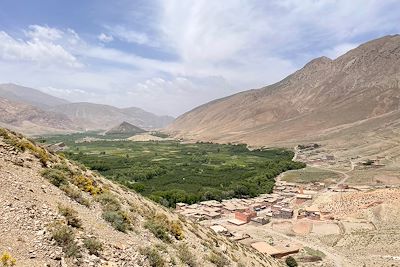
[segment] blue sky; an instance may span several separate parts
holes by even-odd
[[[276,0],[272,1],[242,0],[182,0],[144,1],[122,0],[108,1],[104,0],[68,1],[40,0],[1,0],[0,5],[0,83],[11,82],[36,88],[51,94],[73,101],[87,101],[124,107],[137,106],[158,114],[178,115],[208,101],[244,90],[261,87],[278,81],[302,66],[313,58],[324,55],[333,59],[366,41],[386,35],[400,33],[400,2],[389,0],[384,1],[370,0],[301,0]]]

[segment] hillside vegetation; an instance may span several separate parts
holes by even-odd
[[[4,129],[0,129],[0,234],[0,257],[8,264],[19,266],[198,266],[281,266],[272,259],[238,243],[234,243],[192,222],[184,220],[163,207],[105,179],[101,176],[64,158],[51,153],[22,136]]]

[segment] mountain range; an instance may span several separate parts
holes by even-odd
[[[258,89],[249,90],[204,104],[178,117],[166,130],[178,137],[187,139],[222,142],[242,142],[252,145],[274,146],[279,145],[290,145],[309,140],[333,140],[340,137],[344,140],[368,138],[384,130],[383,137],[397,132],[397,128],[400,124],[400,35],[391,35],[367,42],[339,57],[333,60],[326,57],[317,58],[307,63],[304,67],[280,81],[274,84]]]
[[[124,108],[118,108],[113,106],[83,102],[77,103],[71,103],[66,100],[52,96],[35,89],[12,84],[0,84],[0,125],[12,129],[28,134],[36,134],[66,132],[97,130],[108,130],[117,124],[125,121],[133,124],[145,129],[154,129],[164,127],[175,118],[168,116],[159,116],[136,107]]]

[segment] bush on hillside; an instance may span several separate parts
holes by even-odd
[[[191,252],[186,244],[181,244],[177,246],[177,249],[178,257],[182,262],[190,267],[194,267],[198,266],[196,259],[193,253]]]
[[[10,253],[6,251],[1,254],[0,259],[1,266],[4,267],[15,266],[16,264],[16,259],[12,257]]]
[[[296,267],[298,266],[297,262],[292,256],[288,256],[285,260],[286,265],[289,267]]]
[[[86,198],[83,195],[81,191],[69,185],[63,185],[59,187],[61,188],[60,189],[64,191],[66,195],[80,204],[85,205],[83,206],[89,207],[90,205],[90,201]]]
[[[64,216],[68,225],[75,228],[80,228],[82,227],[82,223],[78,216],[78,212],[76,211],[72,208],[67,206],[59,205],[58,209],[59,209],[60,214]]]
[[[77,187],[86,192],[90,193],[90,194],[95,196],[101,193],[102,193],[102,188],[98,186],[97,185],[95,181],[91,178],[82,175],[78,175],[73,177],[73,182]]]
[[[127,232],[127,231],[132,229],[131,225],[131,221],[127,213],[121,210],[116,210],[118,211],[107,211],[103,212],[103,218],[112,225],[113,228],[119,231],[123,232]]]
[[[146,256],[147,260],[148,259],[150,266],[155,267],[162,267],[166,266],[166,263],[162,256],[161,256],[157,250],[158,249],[148,247],[146,248],[141,248],[140,251],[142,255]]]
[[[178,240],[180,240],[184,239],[184,236],[182,224],[178,221],[177,220],[172,221],[168,219],[168,218],[165,214],[159,213],[157,214],[156,214],[146,221],[145,225],[145,229],[146,228],[152,232],[156,237],[162,240],[167,242],[171,242],[171,236]]]
[[[68,184],[68,180],[67,177],[64,172],[56,169],[44,169],[41,173],[43,177],[47,179],[54,185],[58,187],[63,186],[61,185],[66,185]]]
[[[210,253],[207,258],[210,262],[214,264],[218,267],[222,267],[229,266],[230,262],[225,256],[218,252],[214,251]]]
[[[90,238],[85,238],[83,242],[84,246],[88,249],[89,253],[89,254],[99,256],[100,251],[104,250],[103,249],[102,243],[97,239],[94,237],[88,237]]]
[[[51,230],[52,237],[53,241],[54,239],[58,245],[63,248],[63,251],[67,257],[69,257],[80,258],[81,256],[80,249],[75,240],[75,236],[74,233],[70,227],[64,224],[54,224]]]

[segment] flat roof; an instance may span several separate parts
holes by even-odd
[[[229,219],[228,222],[234,224],[234,225],[238,225],[238,226],[246,224],[247,222],[233,218],[234,219]]]
[[[296,198],[305,199],[312,199],[312,196],[307,194],[296,194]]]
[[[220,225],[212,225],[214,226],[210,226],[210,227],[213,231],[217,233],[226,232],[228,231],[226,228]]]
[[[251,244],[251,246],[260,252],[263,253],[270,255],[275,255],[280,253],[280,251],[274,247],[263,241],[259,241],[261,242],[256,242]]]
[[[315,205],[311,205],[313,206],[305,207],[305,210],[308,212],[318,212],[321,210]]]

